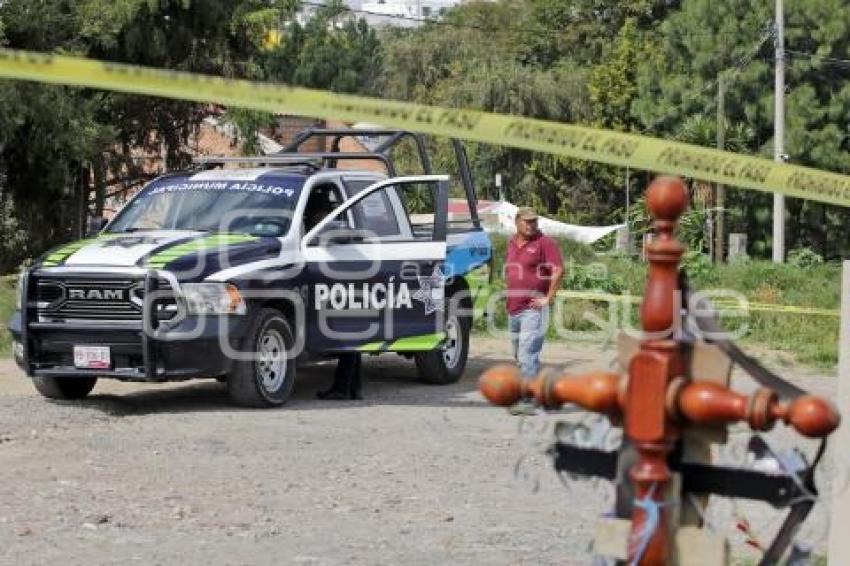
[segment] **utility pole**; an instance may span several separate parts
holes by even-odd
[[[714,256],[715,263],[719,264],[723,262],[724,258],[724,243],[725,231],[724,227],[725,199],[725,186],[717,182],[716,189],[715,209],[716,211],[715,234]],[[725,117],[725,95],[726,87],[722,71],[718,78],[717,121],[717,137],[716,141],[717,147],[721,151],[725,149],[726,120]]]
[[[774,129],[774,161],[783,163],[786,159],[784,152],[784,120],[785,66],[784,43],[784,17],[783,0],[776,0],[775,33],[774,39],[775,51],[775,106]],[[774,193],[773,208],[773,236],[772,257],[774,263],[783,263],[785,254],[785,208],[784,195]]]
[[[631,241],[631,228],[630,217],[631,207],[630,184],[630,168],[626,166],[625,173],[625,208],[624,221],[625,240],[624,245],[625,253],[630,256],[632,248]]]

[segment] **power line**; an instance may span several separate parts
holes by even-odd
[[[816,54],[793,50],[789,49],[785,49],[785,52],[789,54],[793,57],[803,57],[832,65],[846,67],[850,67],[850,59],[844,59],[822,56]]]

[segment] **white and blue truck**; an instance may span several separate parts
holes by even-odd
[[[249,158],[205,158],[193,170],[165,175],[147,184],[110,222],[101,221],[89,237],[54,249],[40,257],[20,277],[17,309],[10,322],[16,361],[43,396],[77,400],[89,394],[99,378],[149,382],[212,378],[226,382],[232,401],[240,406],[267,407],[282,405],[292,392],[299,360],[356,351],[371,354],[394,352],[414,359],[423,381],[440,384],[454,383],[462,376],[468,355],[472,318],[487,291],[493,249],[476,213],[476,195],[463,146],[451,140],[461,175],[453,190],[446,175],[432,175],[424,138],[415,133],[390,130],[334,130],[308,129],[280,154]],[[415,148],[424,175],[397,176],[391,153],[403,140]],[[340,139],[368,135],[383,141],[370,151],[341,152]],[[459,220],[448,218],[449,192],[467,201],[469,216]],[[317,137],[330,142],[333,151],[314,153],[300,151],[306,142]],[[355,165],[365,160],[382,165],[365,170]]]

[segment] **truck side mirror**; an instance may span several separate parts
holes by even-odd
[[[95,236],[105,227],[108,222],[108,219],[103,217],[96,217],[88,216],[87,219],[86,236],[89,237]]]

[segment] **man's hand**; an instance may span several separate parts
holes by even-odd
[[[532,298],[530,303],[533,308],[537,309],[541,309],[550,305],[550,301],[548,297],[539,296],[541,297],[536,297]]]

